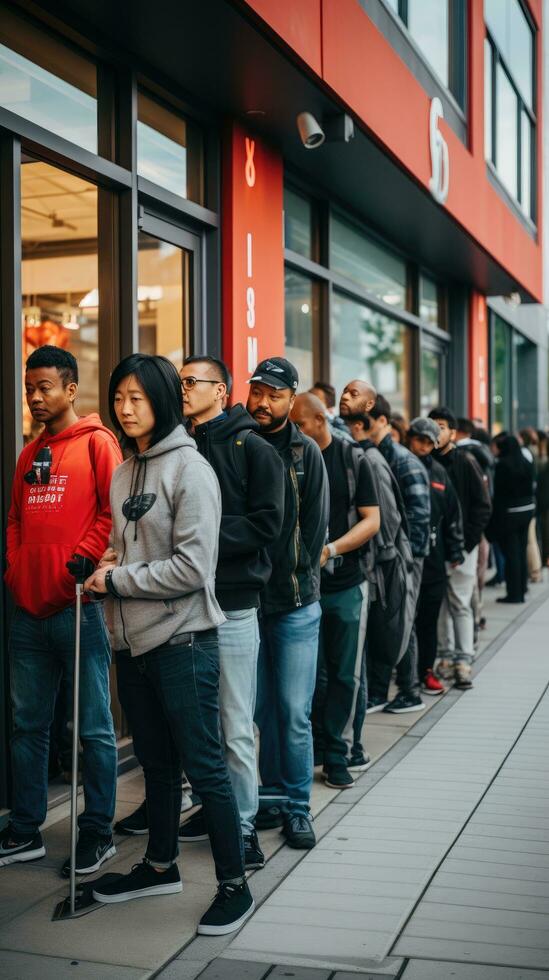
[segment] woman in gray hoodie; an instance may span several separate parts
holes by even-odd
[[[145,858],[126,875],[106,876],[94,884],[94,899],[108,904],[150,895],[180,892],[182,887],[177,863],[182,767],[201,798],[219,883],[217,897],[198,925],[199,933],[214,935],[228,933],[240,927],[255,908],[244,874],[240,821],[219,737],[217,628],[224,618],[214,594],[221,506],[219,486],[213,470],[197,450],[183,425],[180,379],[175,367],[164,357],[135,354],[124,359],[113,372],[109,388],[110,414],[124,448],[131,454],[115,472],[111,483],[112,547],[84,588],[107,595],[107,615],[116,661],[119,698],[132,730],[135,751],[144,771],[149,821],[149,841]]]

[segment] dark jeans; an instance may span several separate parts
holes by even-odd
[[[364,752],[364,748],[362,742],[362,731],[366,718],[368,694],[367,669],[366,670],[368,651],[368,646],[366,641],[364,647],[360,668],[360,680],[353,723],[353,744],[351,753],[351,757],[360,757]]]
[[[418,674],[421,682],[425,677],[427,670],[432,670],[437,654],[437,623],[444,593],[444,584],[435,583],[421,587],[417,610],[415,626],[418,646]]]
[[[505,533],[498,541],[505,558],[505,579],[508,598],[514,601],[524,601],[528,579],[527,556],[528,530],[532,515],[531,511],[507,515]]]
[[[164,645],[135,658],[125,651],[116,653],[119,698],[131,728],[136,755],[144,770],[149,823],[149,839],[145,860],[158,867],[169,867],[177,857],[181,801],[181,769],[185,772],[194,790],[201,798],[206,826],[210,839],[218,881],[240,879],[244,873],[240,820],[221,744],[218,706],[219,658],[216,629],[194,634],[192,642],[179,646]]]
[[[56,697],[62,677],[64,686],[72,690],[75,636],[75,608],[69,608],[41,620],[18,608],[15,613],[10,630],[10,665],[14,731],[11,744],[13,771],[13,804],[11,820],[16,832],[34,834],[46,818],[49,742]],[[110,706],[109,685],[110,648],[101,605],[89,603],[82,607],[80,689],[80,739],[82,747],[85,807],[78,819],[79,827],[92,829],[100,834],[110,834],[115,802],[117,763],[116,743]],[[72,718],[72,699],[69,704],[67,722]]]

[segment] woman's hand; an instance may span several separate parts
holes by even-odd
[[[116,552],[109,546],[105,551],[100,560],[97,566],[98,569],[102,568],[105,565],[116,564],[118,556]]]
[[[116,564],[112,562],[107,564],[102,565],[96,569],[94,573],[88,578],[84,584],[84,591],[90,591],[105,594],[108,592],[105,583],[105,577],[107,572],[111,569],[116,568]]]

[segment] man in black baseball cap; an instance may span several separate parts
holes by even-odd
[[[251,378],[247,409],[260,426],[260,433],[276,450],[284,462],[285,480],[284,515],[282,530],[276,543],[268,549],[273,571],[261,597],[261,611],[257,703],[255,719],[260,731],[259,769],[263,785],[276,788],[288,801],[282,830],[291,847],[309,849],[316,843],[309,806],[313,775],[313,747],[310,717],[316,678],[320,616],[320,556],[325,541],[329,512],[329,494],[327,476],[321,453],[315,442],[301,432],[289,418],[299,381],[295,366],[282,357],[273,357],[260,362]]]

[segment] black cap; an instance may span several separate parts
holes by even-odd
[[[258,364],[253,374],[248,383],[257,382],[262,383],[277,389],[281,389],[288,388],[295,392],[298,386],[299,380],[298,372],[292,363],[284,358],[278,357],[273,357],[262,361]]]

